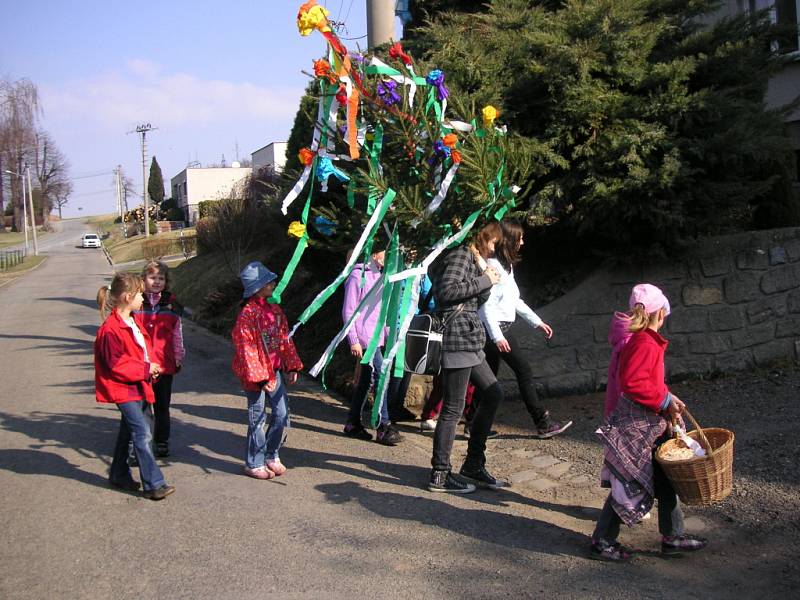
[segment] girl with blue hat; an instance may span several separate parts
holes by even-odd
[[[294,384],[303,365],[289,336],[288,320],[279,305],[266,302],[276,288],[277,276],[260,262],[254,261],[244,267],[239,276],[244,288],[242,308],[232,332],[234,355],[232,366],[233,372],[239,379],[248,401],[248,422],[247,445],[244,473],[253,478],[267,480],[284,474],[286,470],[279,457],[279,451],[284,438],[284,431],[289,424],[288,398],[284,384]],[[265,432],[267,398],[271,408],[269,427]]]

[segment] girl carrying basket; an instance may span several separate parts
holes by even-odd
[[[654,499],[658,499],[658,521],[662,554],[672,556],[705,548],[707,540],[684,532],[683,515],[674,489],[654,457],[654,452],[658,445],[667,439],[672,417],[681,422],[680,414],[684,408],[683,402],[668,390],[664,380],[664,356],[668,343],[658,332],[670,312],[669,302],[661,290],[650,284],[639,284],[633,288],[630,300],[631,311],[628,328],[632,335],[621,352],[617,371],[620,393],[616,406],[597,431],[605,446],[605,458],[601,475],[602,486],[611,488],[592,536],[590,559],[624,563],[633,557],[633,552],[617,542],[621,522],[633,527],[652,509]]]

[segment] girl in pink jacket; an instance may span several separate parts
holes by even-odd
[[[384,251],[372,252],[369,262],[356,264],[345,282],[345,295],[342,316],[345,323],[349,321],[362,301],[369,294],[370,298],[355,320],[348,334],[351,354],[360,361],[369,344],[378,323],[378,319],[381,309],[381,281],[385,255]],[[372,439],[372,435],[366,429],[361,422],[361,412],[370,390],[375,382],[383,364],[382,348],[385,338],[385,330],[380,332],[379,347],[375,353],[371,364],[361,364],[360,374],[351,399],[350,408],[344,430],[344,434],[350,437],[367,441]],[[376,442],[393,447],[403,439],[397,430],[391,426],[386,402],[382,402],[380,414],[381,421],[376,433]]]

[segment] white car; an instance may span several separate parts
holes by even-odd
[[[100,237],[96,234],[88,233],[83,235],[81,241],[81,246],[84,248],[101,248],[101,242]]]

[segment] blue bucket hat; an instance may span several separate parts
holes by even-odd
[[[266,285],[276,279],[277,275],[268,269],[260,261],[253,261],[246,265],[239,275],[244,288],[243,298],[246,299],[252,296]]]

